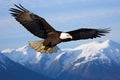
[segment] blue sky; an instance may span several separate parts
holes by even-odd
[[[17,22],[15,20],[9,13],[8,9],[15,6],[13,6],[14,2],[16,4],[20,3],[21,4],[29,10],[38,15],[46,19],[55,29],[63,31],[67,31],[82,28],[102,28],[111,27],[112,30],[111,33],[104,37],[95,39],[93,40],[89,40],[75,41],[64,43],[59,44],[59,47],[64,48],[70,48],[77,47],[78,45],[94,41],[103,41],[109,39],[118,42],[120,41],[120,37],[119,33],[120,29],[120,0],[0,0],[0,6],[1,4],[0,11],[0,50],[8,48],[18,48],[24,45],[27,45],[29,40],[30,41],[34,40],[38,40],[40,39],[34,36],[30,33],[22,26]]]

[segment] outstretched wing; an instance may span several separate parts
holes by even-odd
[[[98,37],[105,36],[106,33],[109,33],[110,29],[111,28],[101,29],[90,29],[86,28],[82,28],[77,30],[66,32],[69,33],[73,38],[74,39],[69,39],[63,40],[63,42],[68,41],[77,40],[88,39],[92,39]]]
[[[14,18],[21,24],[29,31],[36,36],[40,37],[41,38],[46,38],[48,33],[52,31],[55,31],[54,27],[53,29],[52,26],[48,24],[46,20],[41,17],[37,15],[32,13],[26,9],[21,5],[20,4],[18,5],[15,4],[16,8],[10,8],[10,11],[13,13],[11,13]]]

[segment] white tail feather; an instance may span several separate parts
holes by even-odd
[[[34,49],[38,52],[45,53],[52,53],[56,52],[59,48],[57,46],[51,47],[47,49],[46,50],[44,45],[43,47],[43,44],[44,40],[40,40],[42,41],[30,41],[29,43],[30,47]]]

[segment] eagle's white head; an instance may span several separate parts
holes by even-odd
[[[60,39],[68,39],[68,38],[72,39],[73,37],[68,33],[62,32],[60,35]]]

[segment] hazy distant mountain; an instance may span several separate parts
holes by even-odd
[[[49,77],[54,78],[58,80],[120,80],[120,44],[110,40],[107,40],[103,42],[93,42],[81,45],[73,49],[64,49],[52,54],[42,54],[38,52],[36,52],[28,46],[23,46],[22,48],[14,49],[8,49],[1,51],[1,52],[12,60],[21,64],[22,65],[26,66],[25,67],[40,73]]]

